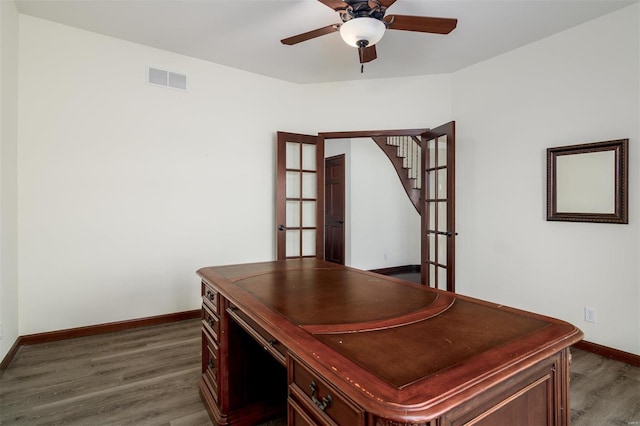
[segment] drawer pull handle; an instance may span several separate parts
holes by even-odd
[[[213,301],[215,296],[215,293],[214,293],[209,290],[207,290],[206,293],[206,297],[211,301]]]
[[[215,363],[214,359],[210,358],[209,361],[208,367],[213,370],[215,367]]]
[[[312,381],[310,385],[311,393],[312,391],[311,397],[312,401],[317,405],[320,410],[324,411],[331,406],[332,400],[331,395],[328,395],[319,400],[316,395],[317,391],[317,385],[315,381]]]
[[[211,317],[209,316],[207,316],[207,323],[208,323],[210,327],[214,328],[215,326],[216,321]]]

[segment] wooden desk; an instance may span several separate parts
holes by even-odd
[[[286,409],[289,425],[393,426],[398,425],[565,425],[569,423],[568,380],[570,355],[568,347],[582,338],[582,332],[566,322],[314,259],[305,259],[202,268],[197,273],[202,279],[202,364],[201,395],[214,421],[221,425],[254,424]]]

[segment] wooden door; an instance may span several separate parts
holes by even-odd
[[[325,256],[325,260],[337,263],[344,265],[345,261],[345,155],[343,154],[325,159]]]
[[[455,122],[451,122],[427,131],[422,137],[422,163],[424,167],[424,174],[421,198],[422,206],[421,213],[421,279],[423,284],[433,287],[450,291],[455,291],[455,133]]]
[[[276,186],[277,260],[292,258],[311,257],[323,258],[324,254],[323,245],[324,207],[324,138],[315,136],[282,132],[277,132],[277,181]]]

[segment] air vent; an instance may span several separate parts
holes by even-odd
[[[186,75],[148,66],[147,69],[147,83],[154,85],[166,87],[186,91],[187,87],[186,82]]]

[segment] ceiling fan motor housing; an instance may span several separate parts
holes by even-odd
[[[373,0],[366,1],[358,0],[344,0],[347,7],[340,12],[341,19],[345,22],[351,19],[361,17],[371,17],[380,20],[382,20],[386,11],[386,7],[382,6],[379,1]]]

